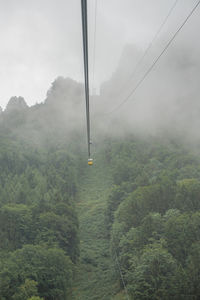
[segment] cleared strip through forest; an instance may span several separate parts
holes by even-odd
[[[73,299],[80,300],[93,300],[97,299],[108,300],[113,299],[113,281],[115,272],[109,249],[109,240],[107,234],[105,222],[105,216],[106,202],[111,186],[111,177],[108,168],[102,162],[100,158],[95,161],[95,165],[93,167],[89,167],[84,178],[82,179],[82,183],[80,189],[79,201],[77,204],[80,228],[80,264],[77,269],[77,279],[73,291]]]

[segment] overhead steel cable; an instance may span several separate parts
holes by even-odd
[[[127,300],[130,300],[128,292],[124,278],[123,274],[119,261],[117,254],[116,249],[114,248],[116,260],[119,272],[121,279],[123,285]]]
[[[149,74],[160,59],[162,56],[167,50],[172,43],[173,41],[182,29],[189,19],[193,14],[199,5],[200,4],[200,0],[199,0],[187,16],[181,25],[173,35],[162,51],[159,55],[153,62],[142,77],[138,82],[134,88],[122,102],[111,111],[107,113],[106,114],[106,115],[110,114],[116,111],[129,100],[131,96],[133,96],[136,91],[140,86]]]
[[[88,38],[87,19],[87,0],[81,0],[82,21],[82,25],[83,45],[83,50],[84,64],[84,68],[85,88],[85,94],[86,108],[86,112],[87,132],[87,138],[88,150],[88,154],[89,160],[91,155],[90,147],[91,143],[90,138],[90,118],[89,99],[89,81],[88,62]]]
[[[158,30],[154,36],[148,48],[152,47],[152,45],[159,35],[161,31],[167,22],[172,13],[176,6],[179,0],[176,0],[170,9],[167,15],[160,26]],[[150,50],[148,49],[147,49],[148,51]]]
[[[97,0],[95,0],[95,12],[94,27],[94,41],[93,56],[93,67],[92,82],[92,86],[94,90],[94,84],[95,72],[95,68],[96,52],[96,30],[97,24],[96,26],[97,20]]]
[[[134,69],[131,75],[130,74],[130,79],[132,79],[135,75],[140,66],[144,59],[147,55],[151,49],[155,41],[159,35],[161,31],[167,22],[169,18],[174,10],[179,0],[176,0],[173,4],[169,11],[167,15],[159,27],[159,28],[155,34],[153,38],[144,52],[142,56],[139,60],[134,68]],[[125,87],[127,84],[126,82]],[[124,90],[124,87],[123,88]]]

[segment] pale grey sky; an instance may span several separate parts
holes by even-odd
[[[28,104],[32,105],[45,99],[46,93],[54,79],[59,76],[70,77],[79,81],[83,81],[82,35],[81,28],[81,17],[80,6],[81,0],[0,0],[0,36],[1,40],[0,53],[0,105],[4,108],[11,96],[23,96]],[[97,0],[96,58],[95,63],[95,87],[111,76],[117,66],[119,59],[124,47],[127,43],[134,44],[141,50],[145,50],[175,1],[176,0]],[[168,40],[197,1],[191,0],[179,0],[175,10],[160,35],[157,47],[162,47],[162,42]],[[88,0],[89,34],[89,46],[90,72],[93,68],[94,24],[95,0]],[[200,13],[197,11],[185,30],[181,35],[180,39],[188,39],[188,32],[191,32],[198,23]],[[194,34],[199,30],[195,27]],[[193,39],[195,48],[195,40]]]

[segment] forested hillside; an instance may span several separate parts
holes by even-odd
[[[200,163],[199,155],[194,155],[179,144],[173,142],[165,144],[154,139],[150,141],[140,141],[136,139],[119,141],[107,151],[106,156],[113,173],[113,185],[107,204],[106,221],[110,236],[110,243],[113,256],[117,255],[121,266],[125,283],[131,299],[199,299],[200,295],[199,273],[200,269]]]
[[[0,299],[27,299],[31,296],[38,294],[45,299],[70,299],[70,288],[72,284],[74,267],[79,255],[78,223],[74,201],[77,189],[76,175],[74,171],[76,165],[73,158],[65,151],[60,149],[48,151],[39,151],[5,138],[1,137],[0,158],[0,174],[1,178],[0,193],[0,246],[1,250],[0,287]]]
[[[0,153],[0,261],[0,299],[20,299],[71,299],[71,290],[74,278],[74,270],[79,257],[79,228],[75,202],[78,188],[78,176],[82,171],[80,156],[74,154],[72,148],[77,148],[77,145],[70,145],[69,140],[73,141],[69,134],[69,130],[62,126],[55,109],[54,120],[51,119],[52,106],[46,103],[29,108],[21,97],[13,97],[0,117],[1,124]],[[66,141],[64,131],[68,133],[68,138]],[[74,127],[74,136],[77,134]]]
[[[55,300],[73,299],[90,300],[100,299],[109,300],[117,300],[129,298],[134,300],[145,299],[200,299],[200,154],[198,150],[198,139],[192,145],[186,143],[176,131],[164,130],[152,135],[128,130],[115,120],[115,130],[105,130],[107,123],[102,124],[97,117],[93,149],[94,165],[91,170],[87,164],[85,128],[81,101],[83,86],[69,79],[59,78],[52,85],[43,104],[28,107],[22,97],[13,97],[0,117],[0,300],[32,300],[36,299]]]

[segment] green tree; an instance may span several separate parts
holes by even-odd
[[[165,223],[165,230],[164,234],[167,244],[168,251],[179,261],[183,264],[184,264],[189,252],[191,245],[195,242],[200,240],[200,230],[199,232],[200,224],[200,213],[198,212],[194,214],[191,214],[187,213],[176,215],[176,214],[171,216]]]
[[[33,297],[26,299],[29,300],[43,300],[45,299],[37,296],[31,296]]]
[[[16,298],[21,293],[27,289],[27,283],[24,287],[24,282],[28,279],[37,282],[38,296],[43,297],[47,300],[52,300],[56,299],[61,300],[66,300],[70,299],[73,271],[73,265],[70,259],[64,253],[61,249],[53,248],[48,249],[40,246],[26,245],[21,249],[17,250],[11,254],[11,256],[2,267],[0,274],[0,295],[2,299],[10,300],[15,294]],[[26,282],[30,284],[30,281]]]
[[[33,239],[31,227],[32,223],[32,217],[30,208],[25,205],[21,204],[18,204],[14,205],[4,205],[0,210],[0,245],[2,249],[15,250],[20,247],[24,244],[32,241]]]
[[[68,215],[58,215],[53,212],[49,212],[41,214],[39,218],[38,227],[38,234],[36,239],[38,243],[42,241],[50,245],[50,246],[56,244],[62,249],[68,254],[74,262],[78,257],[79,252],[78,251],[78,241],[77,237],[78,231],[78,225],[74,222],[73,217],[69,217],[69,209],[68,211]],[[73,213],[71,211],[71,216]],[[65,208],[64,206],[61,207]]]
[[[182,211],[195,211],[200,209],[200,181],[194,178],[192,179],[184,179],[178,182],[177,184],[177,188],[175,200],[175,207],[181,210]]]
[[[38,293],[37,288],[37,282],[33,281],[35,280],[26,279],[24,283],[19,287],[18,288],[16,292],[13,296],[12,299],[15,300],[26,300],[31,297],[33,296],[37,296]]]
[[[175,281],[177,269],[177,263],[169,253],[158,244],[153,244],[152,246],[145,249],[137,265],[133,264],[132,266],[133,270],[127,276],[128,284],[128,288],[134,300],[143,300],[158,299],[167,300],[172,299],[175,294]]]
[[[189,295],[194,297],[194,299],[200,299],[200,242],[197,242],[192,245],[190,250],[189,255],[186,262],[186,270],[188,286],[188,293]]]

